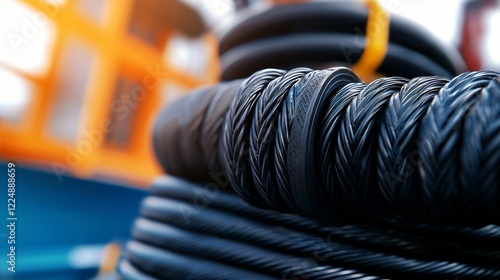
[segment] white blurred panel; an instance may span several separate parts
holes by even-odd
[[[58,13],[60,6],[51,4],[42,5],[42,12],[36,11],[16,0],[2,0],[0,11],[0,63],[9,65],[24,72],[37,75],[45,73],[51,58],[51,51],[55,38],[55,28],[50,19]]]
[[[6,120],[15,123],[20,121],[27,111],[29,105],[32,100],[34,88],[30,83],[22,78],[0,67],[0,85],[1,89],[0,94],[0,120]]]
[[[497,6],[495,9],[487,13],[485,23],[486,29],[485,34],[485,38],[483,43],[483,47],[482,58],[484,64],[484,68],[493,70],[500,71],[500,6]]]

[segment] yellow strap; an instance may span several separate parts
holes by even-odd
[[[121,246],[117,243],[111,243],[106,246],[106,247],[102,257],[99,271],[99,275],[104,275],[109,274],[115,271],[121,255]]]
[[[366,0],[365,3],[369,10],[369,12],[366,30],[366,47],[360,59],[352,68],[355,72],[368,82],[376,77],[375,72],[383,61],[387,52],[389,39],[390,15],[380,4],[377,0]]]

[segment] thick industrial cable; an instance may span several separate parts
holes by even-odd
[[[233,48],[220,58],[223,69],[221,80],[232,80],[236,78],[247,77],[257,70],[270,67],[291,68],[302,65],[315,68],[319,65],[351,65],[359,60],[365,49],[366,38],[359,38],[354,35],[338,34],[298,34],[267,38],[246,43]],[[388,51],[377,72],[389,76],[396,75],[411,78],[419,76],[436,75],[447,77],[454,76],[433,60],[417,52],[398,45],[389,43]]]
[[[334,3],[330,2],[305,3],[290,5],[280,5],[267,10],[251,9],[238,14],[238,17],[228,21],[227,27],[222,26],[219,48],[222,65],[221,80],[230,80],[247,77],[257,70],[271,67],[289,69],[299,66],[305,66],[315,68],[327,65],[353,65],[364,51],[369,12],[366,7],[357,3]],[[428,75],[437,75],[445,77],[452,77],[466,70],[465,64],[456,50],[448,49],[432,38],[422,30],[396,16],[391,16],[387,54],[377,71],[387,76],[397,75],[409,78]]]
[[[431,240],[436,240],[436,245],[444,241],[465,242],[470,245],[493,249],[500,248],[500,227],[492,225],[479,229],[475,229],[463,227],[432,227],[421,224],[410,223],[406,224],[400,222],[394,223],[370,223],[369,225],[351,224],[340,227],[323,227],[313,220],[296,215],[263,210],[243,203],[233,195],[219,192],[225,187],[224,182],[216,187],[210,183],[203,186],[198,185],[171,176],[158,179],[152,186],[151,191],[153,195],[191,203],[199,210],[207,207],[249,218],[260,223],[288,228],[317,236],[325,236],[330,235],[347,240],[351,237],[359,237],[366,233],[368,237],[375,232],[393,238],[404,238],[413,233],[420,238],[427,237]],[[355,244],[363,239],[365,243],[387,245],[391,243],[373,238],[354,239]],[[410,250],[415,250],[415,252],[424,251],[415,244],[410,244],[407,239],[406,244]],[[394,242],[396,248],[405,248],[401,242]],[[459,245],[456,250],[461,250]],[[398,234],[392,235],[393,232]]]
[[[293,198],[290,182],[288,178],[287,161],[287,153],[293,114],[297,100],[300,95],[304,85],[315,72],[311,71],[306,75],[290,89],[288,94],[282,104],[282,111],[278,118],[277,123],[278,121],[277,130],[275,136],[275,144],[273,156],[274,156],[275,164],[273,170],[275,173],[276,181],[276,185],[285,204],[296,213],[300,212],[300,208],[296,207]]]
[[[382,78],[377,80],[365,87],[355,96],[347,107],[337,134],[337,143],[334,157],[329,158],[334,166],[334,174],[338,174],[332,185],[327,185],[327,187],[340,205],[336,206],[341,209],[368,210],[373,217],[378,217],[380,212],[379,201],[375,200],[377,190],[372,181],[376,177],[374,173],[376,163],[374,159],[376,144],[376,135],[381,118],[391,96],[398,92],[408,80],[396,77],[392,78]],[[334,186],[339,186],[342,191],[337,191]]]
[[[275,136],[279,129],[278,125],[279,117],[283,101],[290,89],[308,73],[313,70],[306,68],[297,68],[288,72],[283,76],[275,79],[271,82],[258,100],[250,133],[250,153],[254,156],[250,157],[251,168],[256,188],[261,197],[270,208],[277,208],[284,209],[284,203],[280,195],[275,194],[279,191],[272,167],[276,166],[273,159],[273,154],[275,142]],[[275,198],[279,200],[268,200]]]
[[[172,226],[144,219],[136,221],[134,237],[138,240],[170,251],[179,252],[204,259],[208,259],[252,271],[279,278],[287,273],[292,272],[295,266],[303,261],[303,256],[299,255],[289,255],[275,251],[270,248],[263,248],[250,244],[245,244],[238,241],[229,240],[219,236],[208,236],[204,233],[195,233]],[[300,273],[307,274],[319,269],[331,270],[339,267],[325,265],[319,266],[311,264],[310,268],[306,268]],[[342,268],[338,270],[347,270]]]
[[[162,279],[219,279],[224,276],[230,279],[240,278],[307,279],[362,279],[431,277],[435,278],[492,279],[500,277],[500,270],[497,265],[500,258],[499,229],[490,227],[471,231],[482,232],[482,238],[472,234],[463,235],[456,240],[457,229],[446,230],[447,236],[440,236],[429,229],[414,233],[380,227],[376,225],[365,224],[336,227],[323,227],[309,218],[254,208],[245,204],[234,194],[221,192],[206,185],[197,185],[172,177],[159,179],[153,186],[152,195],[143,202],[141,218],[137,220],[134,229],[134,240],[128,244],[127,259],[122,265],[126,268],[122,274],[125,279],[133,279],[126,275],[142,273]]]
[[[316,145],[317,139],[316,134],[320,129],[319,124],[321,120],[320,114],[323,109],[324,103],[327,102],[329,97],[343,87],[351,83],[360,82],[356,75],[346,68],[334,68],[315,72],[304,85],[297,99],[292,118],[292,124],[290,128],[290,137],[286,153],[288,174],[292,191],[294,203],[300,206],[301,212],[307,215],[312,216],[321,221],[328,221],[328,223],[335,223],[344,218],[340,215],[332,215],[328,208],[329,204],[324,198],[324,194],[319,187],[318,181],[316,158]]]
[[[290,35],[315,34],[352,34],[360,37],[365,36],[369,10],[365,6],[355,2],[341,1],[333,2],[298,3],[291,5],[278,5],[266,10],[258,9],[249,10],[245,13],[239,13],[235,20],[229,22],[228,28],[222,28],[219,46],[219,53],[223,55],[233,49],[251,42],[255,42],[274,37],[286,37]],[[412,23],[392,14],[389,29],[389,42],[422,55],[444,67],[450,74],[454,75],[466,70],[465,64],[456,50],[446,48],[420,28]],[[346,53],[353,53],[357,50],[345,47]],[[364,43],[357,38],[358,44],[363,46]]]
[[[127,257],[129,262],[134,266],[139,268],[149,275],[158,279],[250,279],[274,279],[258,273],[254,273],[215,262],[198,258],[175,253],[142,243],[135,241],[130,241],[127,245]]]
[[[218,153],[214,153],[217,149],[223,118],[241,82],[237,80],[218,87],[198,89],[199,93],[176,101],[177,107],[171,110],[161,112],[159,118],[166,121],[158,124],[153,137],[153,142],[157,156],[163,168],[171,174],[182,177],[190,176],[191,180],[206,181],[211,179],[220,169]]]
[[[464,148],[461,155],[461,163],[459,171],[461,183],[464,187],[462,196],[470,199],[462,199],[469,212],[472,217],[483,216],[487,217],[500,223],[495,214],[500,212],[500,190],[488,186],[500,183],[500,172],[490,172],[498,168],[500,155],[500,116],[500,81],[497,79],[486,87],[477,104],[470,111],[464,127],[464,135],[471,135],[465,139],[463,143]],[[497,199],[488,199],[490,196]]]
[[[422,159],[419,167],[422,191],[422,201],[429,217],[438,221],[453,219],[454,223],[460,223],[464,220],[468,221],[475,216],[469,214],[470,210],[476,210],[465,208],[463,204],[469,202],[470,197],[463,196],[463,189],[477,188],[477,185],[463,185],[460,181],[459,171],[460,165],[450,159],[460,160],[460,150],[466,146],[461,145],[464,140],[479,134],[463,135],[463,123],[471,108],[475,106],[484,105],[481,109],[486,111],[491,110],[489,106],[496,106],[492,103],[477,103],[486,86],[491,83],[494,90],[498,90],[498,84],[494,80],[499,74],[485,71],[462,74],[443,87],[429,108],[423,120],[419,140],[426,139],[420,150]],[[497,196],[490,196],[484,198],[486,204],[498,204]],[[490,174],[499,173],[500,164],[484,170]],[[498,182],[488,186],[490,192],[496,193]],[[499,216],[493,215],[494,222],[498,222]],[[476,139],[472,138],[473,142],[481,142],[481,138]],[[482,166],[483,162],[476,161],[477,166]],[[500,158],[492,158],[493,161],[499,162]],[[493,151],[498,150],[500,146],[495,146]],[[470,160],[466,157],[465,162]],[[489,160],[491,155],[487,155]]]
[[[119,273],[120,276],[121,277],[117,279],[136,280],[140,279],[145,280],[152,280],[157,279],[145,274],[132,265],[128,260],[124,260],[122,261],[121,261],[117,269]]]
[[[258,197],[258,193],[253,183],[249,163],[249,135],[250,131],[249,127],[252,122],[254,108],[256,103],[262,92],[268,85],[273,80],[283,75],[285,71],[274,69],[266,69],[259,72],[248,79],[244,80],[230,106],[225,118],[223,125],[223,131],[225,132],[220,135],[219,146],[221,161],[231,183],[231,187],[241,194],[244,199],[248,202],[256,205],[265,206],[265,203]]]
[[[218,156],[218,153],[214,153],[218,146],[219,137],[224,117],[231,102],[241,82],[236,81],[225,85],[218,90],[211,100],[207,108],[203,117],[201,128],[201,134],[198,140],[201,145],[201,152],[206,163],[206,166],[210,166],[211,168],[209,176],[211,178],[216,175],[215,173],[223,169],[221,168]],[[193,104],[193,106],[197,106],[199,104]]]
[[[489,71],[465,73],[450,80],[437,77],[422,77],[409,80],[397,77],[381,78],[365,86],[348,68],[334,68],[313,71],[299,68],[288,72],[272,69],[257,72],[245,80],[206,89],[209,96],[218,89],[234,97],[223,120],[218,145],[212,153],[219,153],[220,170],[215,172],[226,174],[230,185],[245,201],[256,206],[307,215],[327,224],[347,223],[359,220],[373,220],[386,221],[393,219],[439,224],[479,226],[498,222],[500,217],[497,179],[500,162],[497,128],[496,105],[491,95],[498,92],[498,73]],[[182,164],[173,168],[171,174],[181,176],[192,173],[188,178],[207,178],[202,172],[214,173],[213,167],[196,159],[195,152],[184,152],[192,138],[204,141],[197,133],[184,131],[171,139],[186,138],[184,145],[169,154],[170,159],[181,153]],[[186,114],[187,121],[158,120],[156,134],[162,137],[167,133],[177,134],[170,126],[176,123],[197,123],[190,120],[192,114]],[[165,109],[175,115],[177,110],[185,111],[195,105],[190,100],[210,99],[192,96]],[[167,155],[170,140],[155,141],[158,150]],[[490,118],[485,120],[476,112],[488,112]],[[210,118],[212,112],[205,110],[203,117]],[[219,117],[224,109],[222,105],[216,110]],[[235,94],[236,83],[241,84]],[[487,205],[487,210],[482,209],[483,204]],[[194,95],[203,95],[204,90]]]
[[[417,196],[418,183],[414,181],[415,176],[410,176],[415,172],[418,145],[413,140],[418,132],[416,126],[422,119],[434,97],[450,80],[436,77],[424,77],[413,80],[407,83],[395,94],[389,99],[389,106],[394,109],[386,111],[380,126],[380,132],[382,136],[378,141],[377,161],[381,163],[377,167],[381,195],[386,198],[386,204],[380,205],[399,216],[404,216],[417,221],[422,215],[422,208],[415,204],[415,200],[409,198]],[[401,210],[405,214],[398,214]]]

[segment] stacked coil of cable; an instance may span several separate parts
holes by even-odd
[[[168,107],[158,121],[154,139],[160,161],[171,160],[171,164],[183,172],[164,164],[166,172],[173,175],[208,182],[213,175],[222,172],[227,176],[232,188],[246,201],[258,207],[306,215],[328,224],[343,223],[359,220],[375,220],[396,219],[417,222],[474,226],[499,223],[500,211],[499,191],[500,141],[499,74],[491,71],[467,72],[452,79],[436,77],[421,77],[410,79],[395,77],[380,78],[366,85],[347,68],[331,68],[323,70],[298,68],[287,71],[268,69],[257,72],[247,79],[230,82],[204,90]],[[223,94],[228,100],[216,109],[209,110],[210,94]],[[204,133],[191,126],[193,134],[186,130],[182,124],[196,122],[202,118],[206,127],[214,127]],[[194,149],[202,146],[212,157],[213,165],[205,164],[207,155]],[[200,114],[178,115],[175,110],[196,112]],[[208,102],[198,102],[202,95]],[[190,141],[198,141],[197,145],[189,145]],[[171,139],[165,135],[178,135]]]
[[[220,38],[219,51],[221,57],[222,71],[221,79],[226,81],[249,77],[253,72],[266,68],[290,69],[300,66],[307,66],[313,68],[324,68],[330,66],[352,66],[359,60],[366,47],[367,26],[369,10],[358,2],[337,1],[280,5],[264,10],[258,7],[245,9],[236,14],[233,20],[229,19],[219,29]],[[465,65],[457,50],[447,48],[418,27],[393,14],[389,28],[388,52],[377,72],[387,76],[402,76],[408,78],[421,76],[436,75],[450,78],[466,70]],[[373,24],[377,24],[376,18]]]
[[[323,70],[297,68],[292,70],[264,69],[247,78],[200,89],[165,108],[158,118],[153,138],[156,154],[169,176],[160,179],[153,185],[150,196],[144,201],[140,217],[134,225],[133,240],[127,244],[127,255],[120,265],[120,276],[125,279],[444,279],[496,279],[500,277],[499,177],[500,159],[500,74],[492,71],[466,72],[451,79],[433,76],[409,79],[398,77],[380,78],[366,85],[348,68],[331,68]],[[180,176],[199,183],[191,183],[172,176]]]
[[[217,184],[195,184],[171,176],[161,178],[154,183],[150,195],[143,203],[140,218],[134,223],[133,240],[128,243],[126,259],[120,263],[119,271],[122,279],[423,279],[495,279],[500,277],[500,229],[497,225],[474,229],[459,227],[447,227],[443,228],[401,223],[372,223],[325,227],[320,225],[312,219],[292,214],[284,214],[270,210],[259,209],[245,204],[236,194],[223,191],[227,184],[222,181]]]

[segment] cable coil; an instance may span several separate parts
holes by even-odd
[[[290,69],[300,66],[306,66],[314,68],[323,68],[329,66],[352,66],[358,63],[367,45],[370,19],[376,22],[377,29],[384,21],[379,15],[374,19],[370,17],[369,9],[355,1],[322,1],[318,2],[297,3],[292,5],[278,5],[268,9],[255,8],[251,7],[239,13],[219,29],[219,50],[222,69],[221,79],[226,81],[250,76],[255,71],[266,68]],[[447,48],[431,37],[423,30],[396,15],[391,15],[391,20],[387,27],[389,35],[387,53],[376,71],[386,76],[398,75],[409,78],[433,75],[452,77],[466,70],[465,64],[456,50]],[[380,30],[376,35],[381,35]]]
[[[322,226],[312,219],[292,214],[284,214],[270,210],[255,208],[246,204],[235,193],[226,193],[209,185],[198,185],[171,176],[159,178],[152,186],[151,195],[144,200],[141,211],[141,217],[135,221],[132,240],[127,245],[127,258],[120,264],[120,272],[123,279],[362,279],[407,279],[424,278],[497,279],[500,275],[498,264],[500,260],[500,226],[490,226],[479,229],[456,227],[441,228],[401,223],[376,224],[372,223],[327,227]]]
[[[347,68],[340,67],[321,70],[299,68],[288,71],[269,69],[258,71],[247,79],[225,83],[198,92],[167,107],[157,123],[155,131],[155,148],[161,162],[165,162],[167,153],[173,164],[163,166],[170,174],[209,181],[214,174],[223,173],[228,177],[231,187],[246,201],[259,207],[307,215],[327,224],[348,223],[359,220],[376,220],[399,219],[417,222],[477,226],[499,223],[500,213],[499,167],[500,163],[500,78],[498,73],[490,71],[466,72],[450,80],[434,76],[409,79],[396,77],[380,78],[367,85]],[[209,120],[215,128],[209,138],[204,132],[183,133],[167,140],[167,135],[177,134],[179,122],[191,123],[195,118]],[[209,101],[214,92],[233,98],[231,102],[212,110],[194,96],[210,94],[204,97]],[[199,141],[204,144],[203,156],[209,150],[214,158],[218,152],[218,164],[213,157],[209,164],[187,148],[189,141]],[[203,108],[198,115],[188,114],[184,117],[175,112],[196,111]],[[218,143],[212,139],[208,147],[204,140],[213,138],[218,132]],[[183,163],[170,168],[180,157]]]

